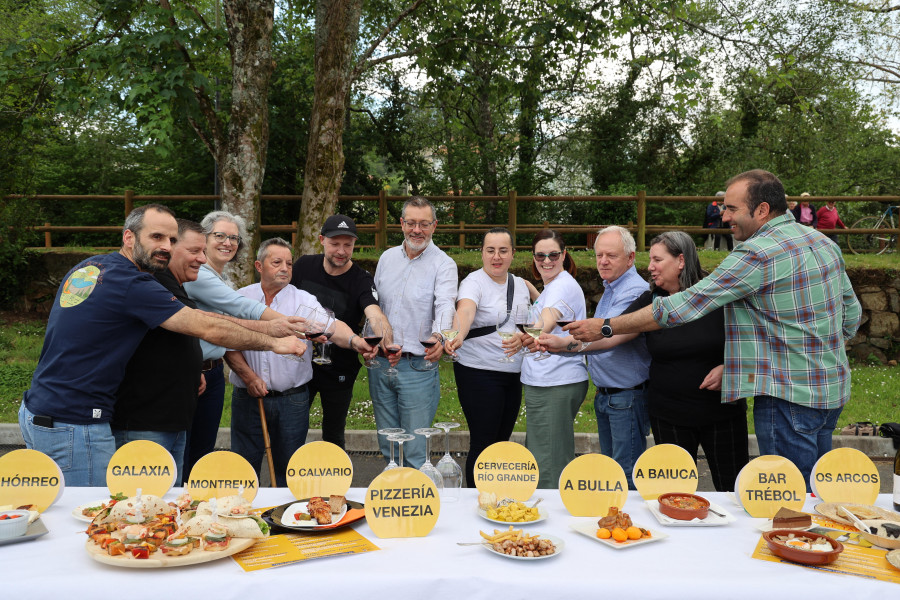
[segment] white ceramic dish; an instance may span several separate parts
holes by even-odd
[[[556,536],[544,534],[533,534],[553,543],[555,547],[555,551],[553,554],[531,557],[526,557],[510,555],[494,550],[491,544],[486,543],[480,545],[493,554],[509,559],[525,561],[532,561],[552,558],[560,554],[563,550],[565,546],[565,542]]]
[[[94,518],[86,516],[81,512],[85,509],[104,505],[109,499],[105,500],[100,500],[83,504],[73,509],[71,513],[73,517],[80,521],[91,523]]]
[[[347,511],[347,504],[345,503],[340,513],[332,514],[332,521],[328,524],[320,525],[314,520],[299,520],[294,518],[294,513],[307,513],[307,501],[301,501],[293,504],[283,511],[281,522],[284,526],[301,527],[313,529],[319,527],[329,527],[341,521]]]
[[[47,528],[44,524],[41,519],[38,519],[30,523],[24,535],[12,538],[0,540],[0,546],[5,545],[18,543],[32,540],[42,536],[49,532]]]
[[[635,540],[627,540],[623,542],[618,542],[612,539],[601,539],[596,536],[598,527],[595,519],[574,521],[570,523],[570,528],[575,531],[599,543],[618,550],[634,547],[659,541],[668,537],[667,534],[649,530],[652,537]]]
[[[512,525],[516,526],[529,525],[545,521],[549,515],[548,511],[542,506],[537,507],[539,514],[538,519],[530,521],[505,521],[492,519],[487,516],[487,511],[480,508],[477,509],[477,514],[484,519],[497,524],[504,525]]]

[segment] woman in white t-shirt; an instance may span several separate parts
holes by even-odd
[[[574,434],[574,420],[588,390],[588,374],[583,357],[554,354],[545,359],[537,360],[528,355],[523,361],[521,373],[526,409],[526,445],[536,458],[540,473],[539,488],[557,488],[562,469],[575,457]],[[564,242],[557,232],[545,228],[534,237],[532,273],[543,281],[544,289],[535,302],[543,319],[543,333],[565,335],[556,323],[561,313],[553,308],[563,302],[575,312],[574,320],[586,319],[586,306],[583,292],[575,279],[576,266],[566,251]]]
[[[466,466],[466,480],[468,487],[475,487],[473,472],[475,462],[482,451],[493,443],[510,439],[520,408],[522,393],[520,378],[521,356],[517,352],[521,346],[521,340],[516,336],[504,342],[497,332],[498,314],[518,305],[529,304],[532,290],[537,297],[537,290],[522,278],[513,276],[508,271],[515,251],[511,233],[505,228],[493,228],[484,235],[482,246],[483,268],[470,274],[460,284],[457,302],[456,322],[459,328],[458,336],[444,344],[447,352],[458,356],[459,360],[453,364],[459,400],[467,421],[470,434],[470,443]],[[505,356],[511,356],[514,362],[499,362]],[[510,283],[513,287],[512,299],[507,298]]]

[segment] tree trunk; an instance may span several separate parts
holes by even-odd
[[[353,59],[363,0],[318,0],[316,20],[315,76],[314,93],[301,209],[298,224],[296,250],[301,255],[316,252],[318,247],[317,236],[325,219],[334,212],[340,190],[344,165],[343,138],[347,104],[352,76]]]
[[[265,170],[269,135],[268,114],[268,94],[269,82],[275,66],[272,54],[272,34],[274,19],[274,0],[224,0],[223,5],[229,40],[232,68],[231,110],[224,143],[217,146],[223,209],[246,219],[250,240],[246,240],[249,251],[244,260],[230,263],[226,271],[228,277],[237,285],[242,286],[252,283],[254,278],[253,259],[259,243],[260,196]]]

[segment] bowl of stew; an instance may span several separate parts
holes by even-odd
[[[824,565],[835,561],[844,549],[843,544],[825,535],[811,532],[798,532],[794,530],[781,529],[764,533],[763,537],[770,551],[778,557],[794,562],[810,565]]]
[[[705,519],[708,515],[710,503],[707,499],[697,495],[685,493],[676,492],[663,494],[658,497],[659,509],[662,514],[674,519],[681,520]]]

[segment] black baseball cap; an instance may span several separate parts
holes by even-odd
[[[340,214],[336,214],[326,219],[321,231],[321,235],[329,238],[341,235],[348,235],[358,240],[355,222],[349,217]]]

